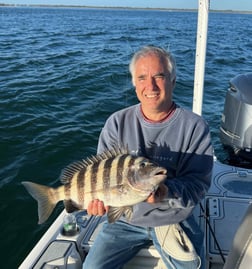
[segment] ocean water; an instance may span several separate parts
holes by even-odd
[[[197,17],[197,12],[175,12],[148,10],[124,10],[69,8],[11,8],[1,7],[0,12],[0,172],[0,248],[1,268],[17,268],[22,261],[62,209],[62,205],[57,206],[52,217],[44,225],[37,225],[37,205],[21,185],[21,181],[29,180],[48,185],[57,185],[61,169],[70,163],[95,153],[99,133],[107,117],[113,112],[137,102],[128,69],[128,64],[133,52],[145,44],[158,45],[170,50],[176,56],[178,68],[177,81],[174,97],[175,102],[191,110],[192,104]],[[209,123],[216,156],[225,163],[226,157],[219,139],[219,126],[229,80],[240,73],[251,72],[252,62],[252,15],[243,14],[209,13],[209,23],[208,52],[207,50],[203,116]]]

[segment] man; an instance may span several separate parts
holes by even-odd
[[[124,109],[113,114],[109,117],[100,135],[98,146],[98,154],[114,145],[126,145],[131,153],[148,158],[167,168],[167,180],[145,202],[135,205],[133,209],[133,216],[129,222],[122,218],[114,224],[105,223],[87,257],[83,269],[119,269],[143,247],[153,243],[159,252],[165,264],[168,269],[192,269],[200,268],[200,252],[202,245],[203,235],[193,217],[192,212],[194,208],[204,196],[210,185],[212,167],[213,163],[211,142],[208,126],[202,118],[190,111],[186,111],[172,101],[172,95],[176,79],[176,66],[175,61],[171,54],[160,48],[149,46],[143,48],[134,55],[130,64],[130,70],[137,97],[141,103]],[[88,213],[95,215],[102,215],[107,212],[102,201],[95,200],[89,204]]]

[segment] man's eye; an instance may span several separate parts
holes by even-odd
[[[155,79],[158,80],[164,80],[165,78],[165,76],[163,75],[159,75],[155,76]]]

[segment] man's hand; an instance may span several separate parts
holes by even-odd
[[[96,200],[91,201],[88,206],[87,211],[88,214],[91,215],[96,215],[101,216],[105,214],[108,210],[108,206],[104,206],[104,203],[101,201],[97,199],[94,199]]]
[[[147,199],[146,202],[151,203],[157,203],[162,201],[167,195],[168,191],[168,187],[164,184],[162,183],[155,192],[150,195]]]

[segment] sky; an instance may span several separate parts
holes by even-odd
[[[112,6],[129,7],[141,7],[146,8],[144,7],[157,8],[172,8],[193,9],[197,8],[198,4],[198,0],[122,0],[63,0],[0,0],[0,3],[11,4],[48,4],[67,5],[90,6],[107,6],[114,7]],[[210,8],[216,10],[229,10],[248,11],[252,11],[252,0],[210,0]]]

